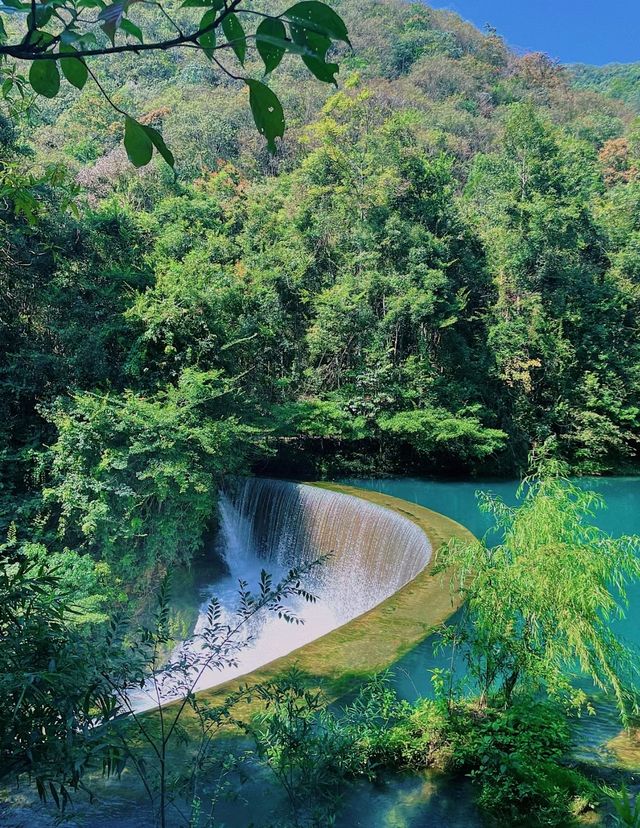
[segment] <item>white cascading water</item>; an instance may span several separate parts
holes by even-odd
[[[238,603],[238,580],[247,581],[251,589],[256,587],[263,569],[271,574],[275,583],[292,567],[301,567],[324,556],[328,556],[303,585],[318,598],[317,603],[307,603],[300,597],[285,602],[305,623],[300,625],[286,623],[269,612],[255,618],[244,632],[248,644],[239,651],[236,666],[205,670],[198,680],[195,690],[209,688],[251,671],[316,639],[377,605],[415,577],[430,561],[431,548],[428,538],[417,525],[397,513],[359,498],[313,486],[263,478],[250,478],[236,482],[221,493],[219,543],[230,573],[211,586],[211,593],[221,602],[224,623],[231,623]],[[158,702],[148,687],[129,696],[137,712],[152,707]],[[202,605],[195,631],[196,635],[205,627],[209,599]],[[168,691],[162,693],[162,700],[167,701],[179,694]]]

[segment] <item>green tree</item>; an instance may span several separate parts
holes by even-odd
[[[275,151],[275,139],[284,134],[285,120],[281,103],[272,89],[260,80],[231,70],[226,59],[232,53],[242,72],[249,47],[255,47],[267,75],[277,67],[286,53],[299,55],[309,72],[323,82],[335,83],[338,64],[327,61],[327,53],[335,41],[349,44],[347,30],[340,16],[324,3],[310,0],[294,4],[279,15],[244,8],[241,0],[185,0],[177,10],[169,3],[151,3],[136,17],[133,0],[95,1],[63,0],[54,6],[19,0],[11,0],[0,10],[0,76],[3,80],[1,94],[5,100],[17,94],[23,97],[29,88],[39,95],[54,99],[60,90],[61,76],[72,86],[81,91],[90,77],[124,120],[124,144],[130,161],[137,167],[148,165],[155,150],[169,165],[174,166],[174,157],[157,128],[130,116],[109,97],[94,71],[92,59],[110,55],[135,54],[184,48],[198,50],[222,72],[232,79],[244,82],[248,88],[250,105],[257,129],[266,138],[269,148]],[[13,59],[30,63],[28,78],[17,74]],[[249,26],[257,17],[261,20],[255,29],[247,33],[243,18]],[[194,20],[192,8],[206,9]]]
[[[240,423],[221,403],[233,389],[217,373],[186,369],[176,385],[148,398],[128,391],[121,395],[78,394],[73,401],[59,401],[49,412],[59,436],[52,448],[52,483],[45,493],[48,502],[58,509],[60,533],[79,542],[98,558],[107,561],[116,573],[137,582],[155,569],[163,570],[179,561],[187,562],[202,543],[204,531],[214,515],[218,485],[223,475],[244,470],[258,436],[253,429]]]
[[[520,692],[535,693],[540,690],[580,707],[585,701],[585,694],[572,684],[572,674],[577,670],[590,678],[597,687],[612,694],[625,723],[637,710],[638,688],[638,659],[618,637],[611,623],[625,614],[627,583],[640,577],[639,538],[633,537],[612,538],[590,524],[595,509],[603,507],[598,496],[547,470],[525,479],[519,491],[520,504],[513,508],[488,495],[481,498],[481,507],[491,515],[500,541],[495,547],[486,539],[471,545],[450,544],[439,556],[439,568],[454,567],[453,588],[465,602],[461,622],[447,634],[461,650],[484,705],[495,695],[510,705]]]
[[[596,221],[592,205],[603,190],[594,149],[546,122],[529,103],[510,106],[505,126],[503,147],[497,153],[476,156],[465,194],[472,211],[471,218],[485,244],[488,266],[498,294],[488,321],[487,344],[495,366],[491,371],[501,402],[500,424],[511,434],[513,452],[524,458],[532,446],[552,435],[559,436],[564,452],[588,472],[609,467],[636,450],[631,424],[635,422],[638,388],[634,368],[624,355],[630,341],[623,333],[629,322],[629,290],[610,272],[602,232]],[[487,213],[492,215],[491,223],[484,220]]]

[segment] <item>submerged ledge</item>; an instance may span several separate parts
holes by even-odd
[[[393,511],[414,523],[424,531],[432,545],[432,557],[428,564],[414,579],[381,603],[345,624],[289,653],[264,665],[250,673],[198,693],[198,697],[217,704],[242,685],[269,681],[294,666],[309,678],[310,685],[321,687],[329,699],[335,699],[355,688],[366,678],[390,667],[425,638],[459,607],[452,599],[447,577],[434,577],[432,573],[438,549],[454,537],[467,542],[475,539],[472,533],[462,525],[438,513],[416,504],[388,495],[341,484],[315,482],[307,484],[342,494],[355,496]]]

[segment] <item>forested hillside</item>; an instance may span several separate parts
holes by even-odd
[[[576,64],[568,67],[573,79],[574,85],[578,88],[598,92],[622,101],[631,107],[636,112],[640,111],[640,62],[624,64],[610,64],[602,66],[595,66],[583,64]]]
[[[287,57],[272,81],[287,111],[288,130],[272,157],[253,127],[244,85],[216,74],[203,56],[186,51],[111,57],[101,77],[114,102],[159,129],[176,156],[176,177],[162,159],[135,171],[120,145],[122,119],[90,83],[79,93],[67,85],[56,98],[1,120],[2,198],[0,409],[3,515],[20,536],[91,553],[121,574],[147,572],[188,556],[200,545],[223,476],[252,468],[295,476],[360,472],[511,473],[522,468],[530,449],[553,436],[557,452],[579,472],[607,472],[636,466],[640,423],[640,279],[640,147],[637,124],[622,103],[572,87],[568,74],[540,54],[515,57],[496,34],[483,34],[451,13],[391,0],[343,0],[334,6],[346,19],[354,49],[339,47],[340,88],[302,80],[300,65]]]

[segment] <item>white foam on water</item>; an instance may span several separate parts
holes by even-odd
[[[377,605],[414,578],[429,562],[432,550],[428,538],[417,525],[395,512],[356,497],[312,486],[262,478],[247,478],[232,485],[221,494],[219,543],[230,573],[212,585],[211,592],[220,602],[222,612],[221,623],[235,625],[239,580],[247,581],[251,590],[256,588],[263,568],[272,575],[274,583],[285,576],[291,567],[303,567],[324,556],[328,556],[322,565],[314,569],[303,586],[318,597],[317,603],[309,603],[298,597],[286,600],[285,605],[304,620],[304,624],[288,624],[272,613],[264,612],[252,619],[241,632],[247,645],[237,652],[237,665],[202,670],[194,689],[206,689],[247,673],[318,638]],[[137,712],[157,706],[156,688],[149,686],[128,696]],[[194,633],[199,634],[206,626],[210,595],[202,605]],[[166,681],[160,695],[163,703],[180,696]]]

